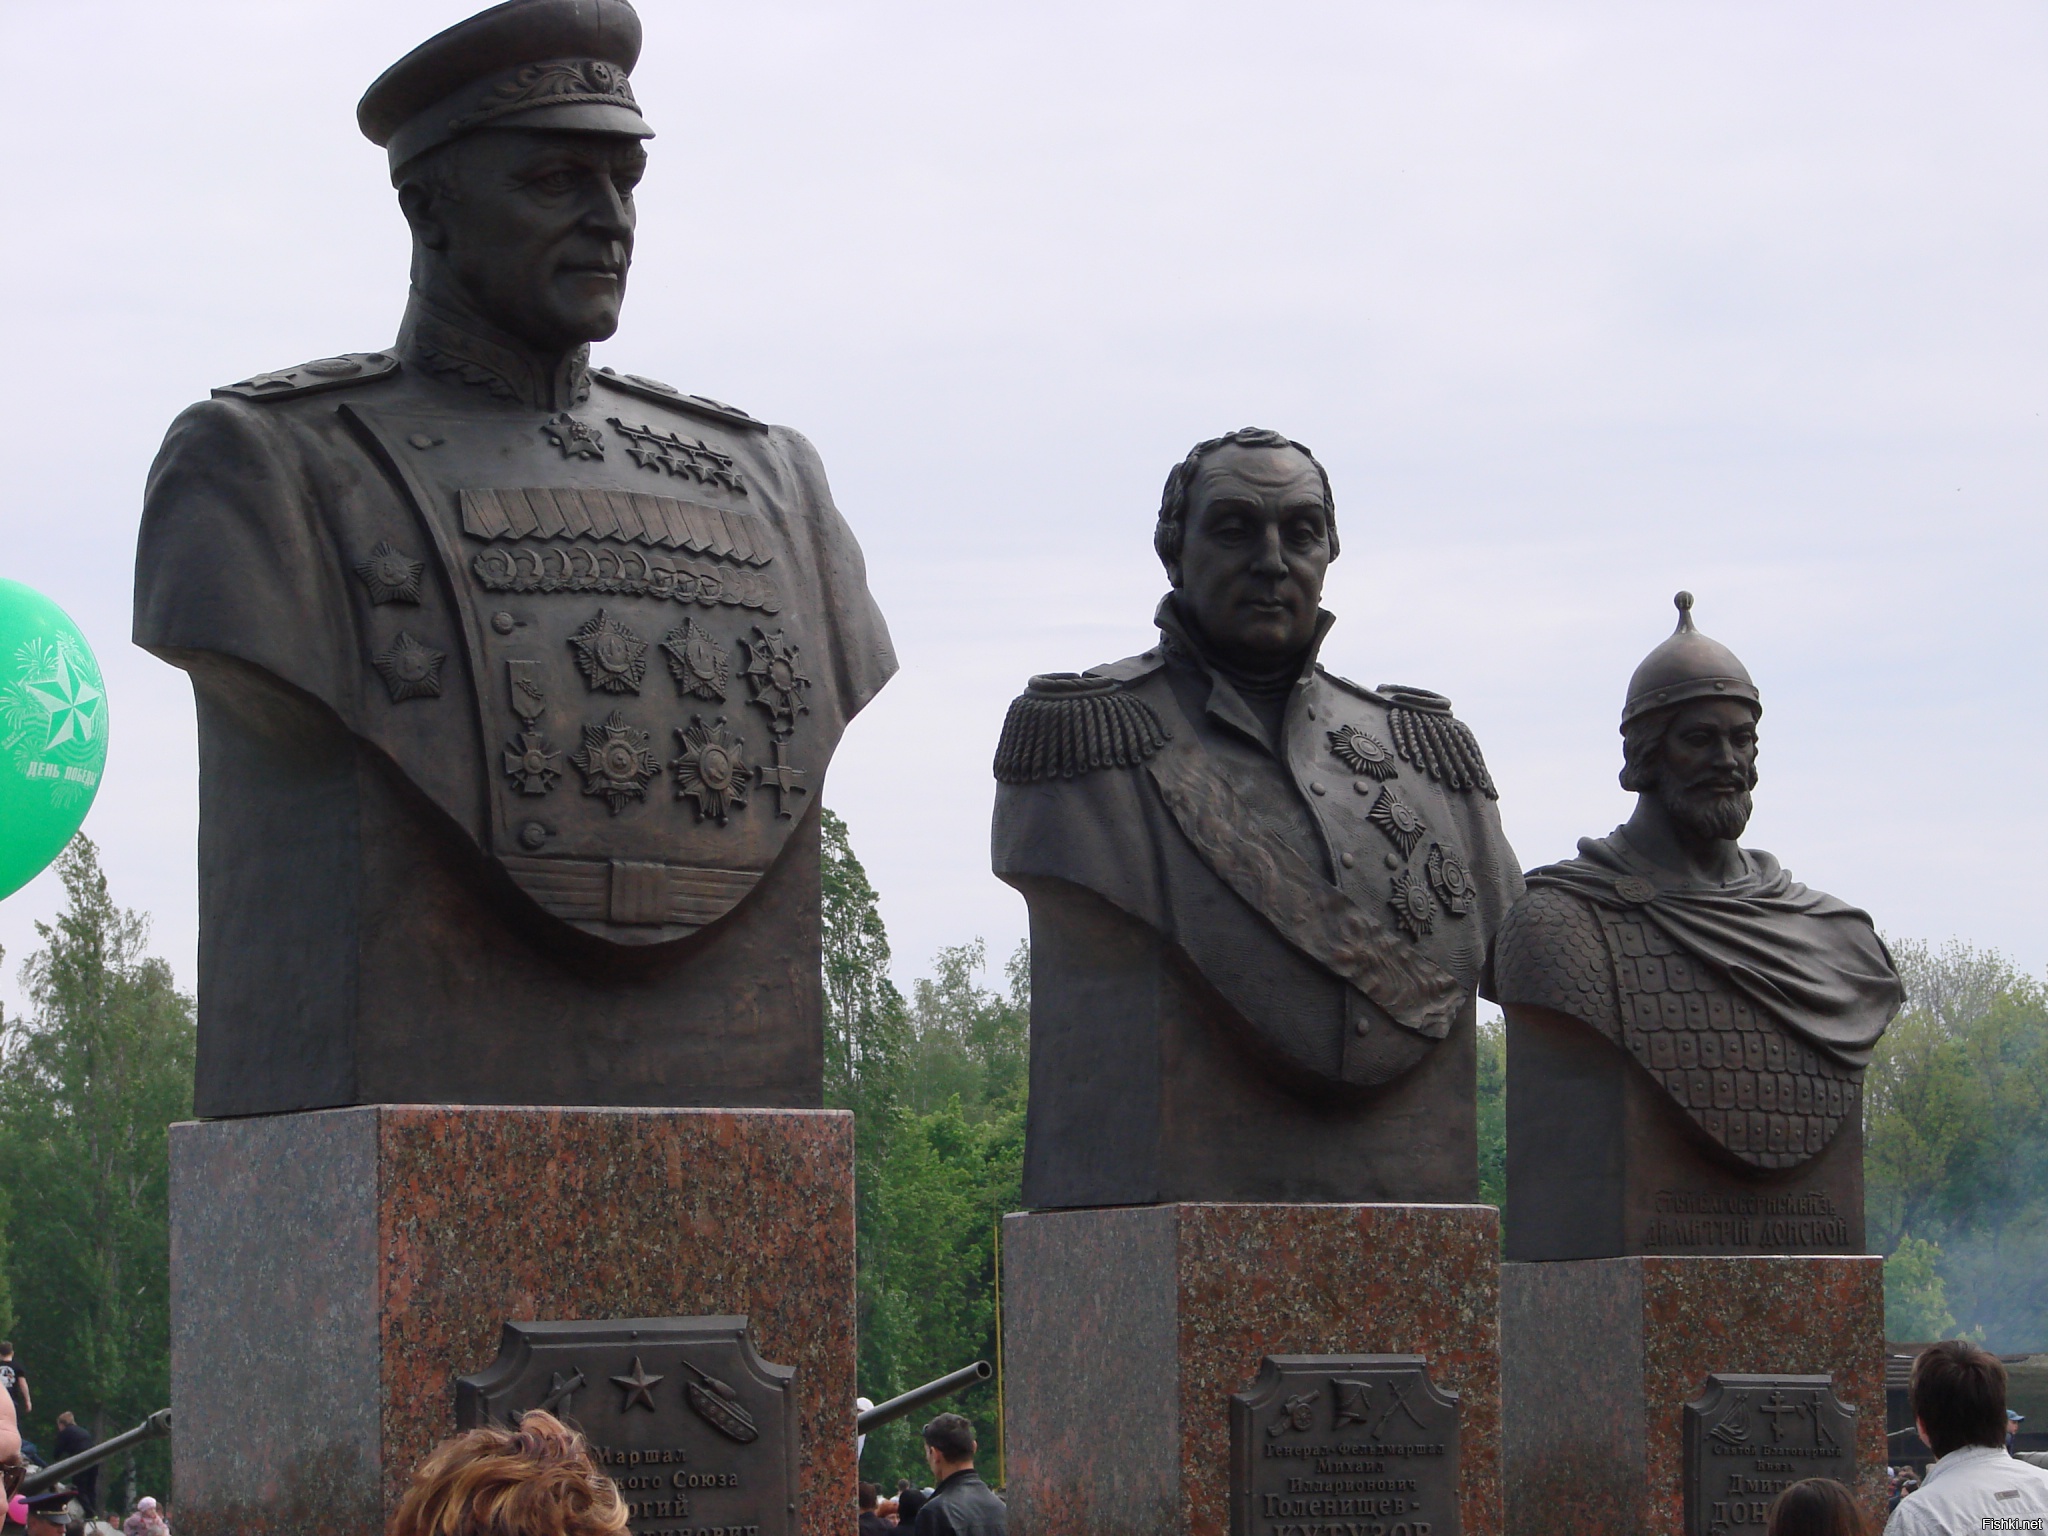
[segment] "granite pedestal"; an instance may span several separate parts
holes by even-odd
[[[1505,1264],[1501,1280],[1501,1328],[1507,1530],[1511,1536],[1678,1536],[1684,1529],[1683,1407],[1706,1393],[1709,1373],[1832,1376],[1835,1397],[1858,1412],[1854,1433],[1857,1492],[1873,1531],[1883,1522],[1885,1427],[1882,1259],[1868,1256],[1640,1256],[1597,1260]]]
[[[173,1455],[179,1530],[187,1536],[377,1536],[418,1460],[455,1428],[455,1378],[491,1365],[505,1320],[586,1320],[709,1314],[746,1316],[761,1356],[796,1369],[802,1531],[840,1532],[857,1502],[853,1438],[856,1334],[851,1116],[839,1111],[653,1110],[368,1106],[171,1128],[171,1256]]]
[[[1012,1536],[1221,1536],[1229,1529],[1230,1395],[1250,1388],[1266,1355],[1409,1354],[1425,1356],[1433,1383],[1460,1396],[1460,1511],[1463,1536],[1494,1536],[1500,1529],[1497,1212],[1491,1207],[1459,1205],[1184,1204],[1012,1214],[1003,1223],[1006,1474]]]

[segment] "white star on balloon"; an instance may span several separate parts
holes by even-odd
[[[50,731],[45,750],[49,750],[75,739],[83,744],[91,742],[97,728],[97,707],[104,693],[74,672],[67,658],[61,652],[55,659],[55,677],[23,685],[30,696],[50,715]]]

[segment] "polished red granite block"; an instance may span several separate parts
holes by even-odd
[[[748,1318],[762,1356],[798,1368],[803,1530],[837,1533],[856,1500],[852,1432],[856,1336],[851,1118],[840,1111],[652,1110],[372,1106],[314,1113],[178,1125],[172,1131],[174,1473],[182,1532],[365,1536],[380,1531],[414,1464],[454,1427],[454,1380],[492,1362],[502,1322],[740,1313]]]
[[[1003,1223],[1006,1464],[1013,1536],[1121,1536],[1134,1532],[1221,1536],[1228,1530],[1229,1398],[1250,1387],[1266,1354],[1412,1353],[1427,1357],[1433,1382],[1460,1395],[1460,1502],[1463,1536],[1494,1536],[1501,1528],[1497,1212],[1485,1206],[1184,1204],[1015,1214]]]
[[[1676,1536],[1683,1532],[1683,1405],[1702,1396],[1710,1373],[1831,1374],[1839,1401],[1858,1410],[1856,1450],[1859,1497],[1874,1530],[1882,1523],[1885,1465],[1882,1259],[1865,1256],[1660,1256],[1505,1265],[1502,1278],[1501,1322],[1505,1410],[1507,1530],[1515,1536],[1590,1536],[1620,1531]]]

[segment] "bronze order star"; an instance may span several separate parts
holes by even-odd
[[[440,670],[445,660],[445,654],[423,644],[408,632],[401,630],[391,645],[372,659],[372,665],[384,679],[391,699],[394,703],[420,697],[438,697],[441,693]]]
[[[1347,724],[1327,732],[1332,752],[1353,771],[1380,780],[1390,779],[1398,775],[1391,750],[1373,736],[1354,725]]]
[[[1421,816],[1397,797],[1392,786],[1384,786],[1368,814],[1370,820],[1386,834],[1404,858],[1408,857],[1416,845],[1427,832],[1427,827]]]
[[[578,649],[580,662],[590,689],[615,693],[638,692],[645,672],[647,643],[628,627],[611,618],[605,610],[601,609],[570,636],[570,643]]]
[[[787,734],[793,727],[795,714],[808,712],[802,698],[811,681],[798,671],[799,648],[781,629],[771,634],[758,625],[754,627],[754,638],[740,641],[748,657],[744,672],[753,690],[752,702],[767,710],[777,734]]]
[[[1476,901],[1476,889],[1462,860],[1456,852],[1433,842],[1425,863],[1425,872],[1429,885],[1447,912],[1454,916],[1463,916],[1471,911]]]
[[[551,790],[560,773],[557,763],[562,754],[550,749],[545,735],[540,730],[522,730],[503,753],[504,772],[511,778],[521,794],[531,796],[544,795]]]
[[[542,429],[560,450],[565,458],[578,458],[600,460],[604,457],[603,432],[575,418],[566,412],[561,412],[544,424]]]
[[[413,560],[388,540],[381,540],[371,548],[369,556],[354,567],[366,587],[372,605],[391,603],[419,604],[424,563]]]
[[[661,642],[675,680],[684,693],[722,702],[725,698],[730,676],[730,664],[725,651],[694,618],[686,618],[682,625],[670,630]]]
[[[621,1388],[625,1396],[620,1409],[623,1414],[636,1406],[642,1406],[652,1413],[655,1409],[651,1388],[664,1379],[663,1375],[647,1373],[638,1355],[633,1356],[631,1374],[611,1376],[610,1380]]]
[[[693,716],[691,725],[676,732],[683,745],[683,754],[672,763],[677,782],[676,798],[694,798],[698,821],[713,817],[722,825],[726,824],[731,810],[745,805],[750,770],[742,758],[743,739],[730,736],[725,717],[718,717],[713,726],[705,726],[700,716]]]
[[[646,783],[662,770],[658,761],[646,748],[649,734],[633,729],[616,710],[600,725],[583,725],[583,744],[571,759],[585,778],[584,794],[604,796],[612,815],[617,816],[629,800],[643,799]]]
[[[1418,941],[1433,930],[1434,906],[1428,887],[1405,869],[1393,878],[1389,901],[1398,921],[1412,939]]]

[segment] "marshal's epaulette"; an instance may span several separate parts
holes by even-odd
[[[656,401],[733,425],[758,430],[766,430],[766,424],[738,407],[700,395],[687,394],[664,382],[637,374],[620,374],[608,366],[596,369],[593,377],[613,388],[639,397]]]
[[[1401,685],[1383,684],[1375,691],[1389,701],[1388,727],[1397,755],[1431,778],[1454,790],[1479,792],[1489,799],[1499,799],[1473,732],[1453,715],[1449,698],[1428,690]]]
[[[400,364],[390,353],[344,354],[320,359],[291,368],[262,374],[211,391],[213,397],[264,400],[288,399],[345,387],[396,374]]]
[[[993,774],[1000,783],[1021,784],[1062,779],[1105,768],[1138,766],[1154,756],[1172,736],[1151,708],[1115,678],[1057,672],[1032,677],[1027,692],[1013,701],[1000,734]]]

